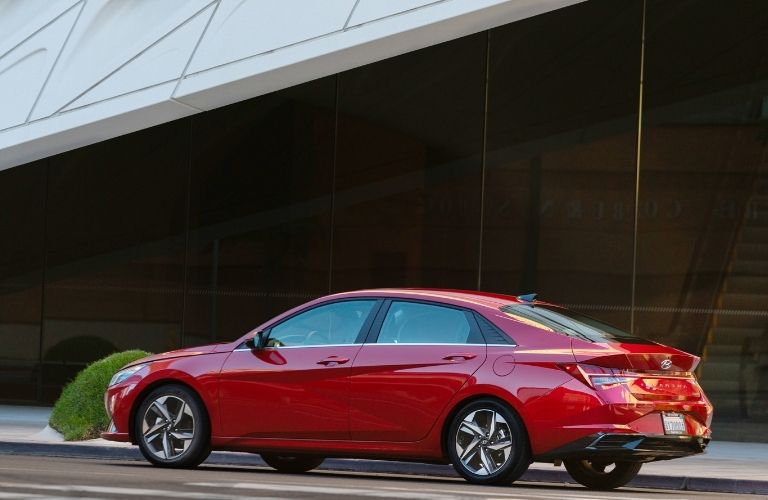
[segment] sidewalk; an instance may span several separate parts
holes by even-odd
[[[729,493],[745,493],[768,494],[768,444],[713,441],[705,454],[681,459],[644,464],[640,474],[629,486]],[[131,444],[110,442],[100,439],[78,442],[64,442],[61,436],[47,426],[50,408],[14,406],[0,406],[0,453],[128,460],[143,460],[137,448]],[[331,470],[457,477],[450,466],[367,460],[328,459],[321,468]],[[573,482],[563,468],[545,464],[532,464],[522,481],[559,482]],[[215,452],[205,463],[213,464],[266,466],[257,455],[246,453]]]

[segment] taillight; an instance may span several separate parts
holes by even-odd
[[[593,389],[608,389],[619,386],[625,386],[638,400],[696,400],[701,398],[701,393],[694,377],[690,372],[661,373],[655,372],[640,372],[576,363],[558,365],[559,367],[584,384]]]
[[[591,376],[589,379],[592,383],[593,386],[609,386],[630,383],[633,379],[629,377],[609,376]]]
[[[613,369],[590,365],[573,363],[574,364],[565,364],[559,365],[559,367],[581,382],[592,388],[598,388],[630,383],[634,379],[624,375]]]

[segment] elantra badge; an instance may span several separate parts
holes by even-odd
[[[672,361],[669,359],[665,359],[660,363],[661,368],[666,370],[671,368],[672,364]]]

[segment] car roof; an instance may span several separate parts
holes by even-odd
[[[404,298],[428,300],[435,300],[456,305],[488,307],[496,309],[501,306],[513,303],[522,303],[516,296],[495,293],[469,290],[426,288],[383,288],[379,289],[368,289],[339,293],[324,298],[346,298],[361,297]]]
[[[313,307],[333,300],[359,298],[397,298],[417,300],[430,300],[460,307],[468,307],[477,310],[486,308],[486,313],[490,313],[489,309],[496,311],[503,305],[526,303],[515,296],[495,293],[470,290],[427,288],[380,288],[376,289],[365,289],[338,293],[319,297],[311,301],[288,310],[274,317],[250,331],[235,342],[241,342],[255,331],[271,326],[296,313],[309,307]],[[546,302],[535,301],[536,304],[546,304]]]

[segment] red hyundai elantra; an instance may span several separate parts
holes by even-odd
[[[233,342],[178,350],[141,359],[123,368],[112,379],[104,399],[111,423],[105,439],[137,443],[148,461],[162,467],[193,467],[205,460],[212,449],[256,452],[277,471],[304,472],[319,466],[326,457],[350,457],[451,463],[466,480],[477,484],[508,483],[519,478],[533,461],[563,464],[574,479],[589,488],[606,489],[622,486],[635,476],[644,462],[682,457],[702,452],[709,442],[712,407],[692,374],[700,358],[675,349],[636,337],[587,316],[524,296],[517,297],[470,291],[393,289],[358,291],[327,296],[285,312]]]

